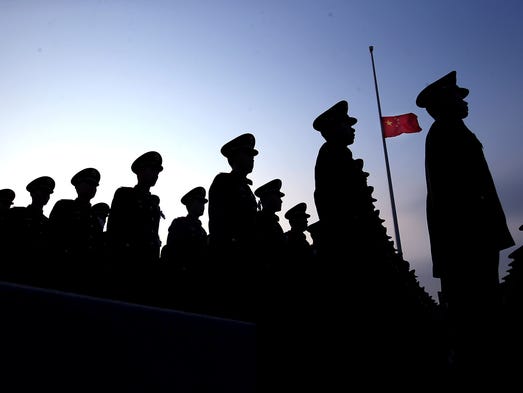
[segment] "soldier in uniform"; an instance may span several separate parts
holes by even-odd
[[[277,213],[281,211],[282,205],[282,199],[285,194],[281,192],[282,182],[280,179],[274,179],[262,185],[255,190],[255,196],[259,198],[259,204],[260,208],[256,214],[255,235],[255,244],[253,256],[256,260],[256,267],[255,276],[260,284],[259,289],[258,298],[262,300],[273,300],[265,303],[271,304],[277,301],[274,295],[280,291],[284,282],[288,278],[290,271],[290,265],[286,253],[286,238]],[[271,308],[265,306],[266,309]]]
[[[26,207],[12,207],[9,212],[7,220],[8,233],[7,244],[7,255],[6,262],[8,279],[17,282],[40,286],[46,281],[43,277],[49,265],[49,221],[47,216],[43,213],[43,209],[50,199],[50,195],[54,192],[55,182],[50,176],[43,176],[35,179],[26,186],[26,190],[30,193],[31,203]]]
[[[306,237],[305,232],[308,227],[308,218],[311,216],[306,212],[307,208],[307,204],[303,202],[294,206],[287,211],[284,216],[289,221],[290,228],[286,233],[285,231],[287,252],[290,262],[297,268],[305,268],[312,260],[313,255],[312,248]]]
[[[427,186],[427,220],[430,239],[434,277],[440,278],[443,303],[448,309],[448,314],[456,332],[457,350],[456,364],[473,373],[482,370],[486,371],[496,360],[490,349],[495,351],[493,341],[499,341],[496,332],[497,318],[501,301],[499,283],[499,252],[515,244],[506,222],[506,218],[491,174],[483,152],[483,146],[474,133],[469,130],[464,121],[468,114],[468,105],[465,99],[470,91],[456,84],[456,71],[452,71],[421,90],[416,100],[417,107],[425,108],[434,121],[426,137],[425,152],[425,166]]]
[[[74,292],[85,293],[96,287],[93,280],[100,274],[100,259],[102,255],[101,245],[102,241],[102,230],[91,206],[91,200],[95,197],[100,180],[100,172],[94,168],[85,168],[76,173],[70,180],[75,189],[78,196],[74,199],[61,199],[55,203],[49,217],[53,247],[56,265],[55,273],[56,287]]]
[[[157,272],[160,255],[161,242],[158,234],[160,219],[163,215],[160,208],[159,197],[151,193],[150,189],[156,184],[159,174],[163,169],[161,155],[155,151],[149,151],[138,157],[131,165],[131,169],[137,178],[137,184],[133,187],[121,187],[116,190],[111,205],[107,225],[108,246],[115,279],[122,282],[123,296],[133,301],[147,302],[151,300],[153,280]]]
[[[286,240],[284,232],[279,222],[279,218],[277,214],[282,209],[282,198],[285,194],[281,191],[282,181],[279,179],[274,179],[259,187],[255,190],[255,194],[259,199],[261,208],[256,215],[255,236],[256,234],[256,246],[254,255],[260,259],[262,273],[271,275],[279,270],[282,270],[287,262],[284,257]]]
[[[245,133],[233,139],[221,147],[221,154],[226,157],[231,168],[230,172],[217,174],[209,187],[209,205],[208,209],[209,243],[215,279],[216,305],[216,313],[226,313],[229,317],[240,318],[245,318],[245,308],[251,308],[242,291],[250,288],[252,265],[252,249],[254,244],[256,212],[257,208],[256,198],[251,189],[252,181],[247,177],[252,171],[254,167],[254,157],[259,153],[255,148],[255,136],[249,133]]]
[[[354,158],[348,146],[354,143],[355,131],[353,127],[356,123],[357,119],[348,115],[348,102],[343,100],[334,105],[316,118],[313,123],[313,128],[321,133],[325,140],[317,156],[315,168],[315,185],[314,198],[319,218],[322,223],[322,241],[323,251],[329,254],[329,259],[336,260],[341,256],[349,252],[354,260],[374,254],[381,257],[382,251],[380,245],[387,233],[375,234],[375,229],[381,227],[381,220],[374,208],[372,194],[373,188],[367,185],[367,179],[368,173],[363,171],[363,160]]]
[[[205,188],[200,186],[192,189],[181,198],[181,203],[187,208],[187,215],[175,218],[170,225],[166,244],[162,250],[162,264],[165,269],[166,289],[177,308],[194,310],[198,302],[196,298],[201,296],[204,291],[204,274],[206,270],[208,255],[208,237],[207,232],[203,227],[200,218],[204,213],[207,201]]]
[[[235,138],[221,147],[221,152],[227,159],[232,171],[228,173],[219,173],[214,179],[209,189],[209,225],[210,245],[214,251],[223,254],[242,252],[251,248],[254,234],[254,226],[257,207],[256,198],[251,189],[252,181],[246,177],[254,169],[254,157],[259,154],[255,147],[255,138],[251,133],[246,133]]]
[[[318,286],[325,289],[318,297],[317,304],[322,306],[317,311],[319,318],[332,328],[325,334],[329,341],[318,348],[321,358],[323,349],[332,346],[333,350],[342,352],[335,358],[342,358],[344,353],[350,352],[360,359],[355,375],[361,375],[369,371],[365,366],[378,352],[382,369],[375,372],[400,373],[403,368],[414,367],[420,362],[412,360],[418,355],[416,346],[410,345],[406,336],[407,326],[413,323],[422,323],[417,319],[418,296],[406,291],[404,283],[408,273],[408,263],[402,260],[392,245],[376,209],[372,195],[373,188],[367,184],[368,173],[363,170],[363,160],[354,158],[349,146],[354,143],[356,118],[348,115],[348,101],[342,100],[319,115],[313,122],[312,126],[325,140],[318,153],[315,166],[315,181],[314,200],[321,225],[320,242],[321,268],[316,271],[315,280],[321,282]],[[336,372],[337,368],[331,363],[320,364],[325,379],[343,384],[344,377]],[[360,321],[358,325],[347,326],[347,320],[340,315],[350,308],[352,319]],[[397,321],[393,326],[387,326],[388,333],[396,339],[387,339],[379,329],[391,320]],[[356,343],[350,344],[345,333],[349,329],[361,339]],[[318,326],[319,332],[324,327]]]
[[[259,204],[260,208],[256,215],[255,246],[253,256],[256,268],[254,278],[256,292],[254,296],[257,306],[255,318],[259,327],[260,366],[267,374],[268,380],[263,380],[262,383],[272,385],[273,380],[281,380],[288,369],[285,365],[287,358],[287,350],[290,342],[287,328],[291,326],[288,316],[293,314],[289,307],[289,293],[293,288],[293,279],[286,253],[286,239],[277,214],[282,209],[282,198],[286,195],[281,191],[282,183],[281,179],[274,179],[255,189],[255,196],[259,198]]]

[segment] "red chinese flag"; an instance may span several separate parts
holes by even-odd
[[[422,130],[418,123],[417,116],[413,113],[404,114],[395,116],[385,116],[381,117],[383,134],[384,138],[397,136],[403,133],[414,133],[419,132]]]

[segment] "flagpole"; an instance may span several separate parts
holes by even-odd
[[[380,102],[374,61],[373,54],[373,46],[369,46],[369,49],[371,57],[374,80],[377,102],[378,109],[379,115],[379,120],[380,126],[385,159],[388,183],[391,203],[393,219],[395,235],[399,256],[403,257],[401,244],[397,217],[393,190],[387,151],[385,138],[383,132],[382,115]]]

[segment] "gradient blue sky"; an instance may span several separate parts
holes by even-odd
[[[51,175],[58,184],[45,211],[47,215],[57,200],[77,196],[69,178],[85,167],[97,167],[103,176],[94,202],[111,202],[115,189],[121,186],[133,186],[137,180],[129,168],[134,159],[149,149],[162,153],[165,168],[152,191],[160,197],[165,218],[159,232],[164,241],[172,218],[187,214],[179,199],[187,190],[202,184],[207,190],[217,172],[230,170],[219,150],[224,143],[242,133],[253,132],[259,152],[251,178],[255,188],[274,178],[282,178],[285,196],[280,216],[283,229],[289,229],[283,213],[298,202],[307,202],[311,223],[318,218],[313,201],[315,157],[324,140],[312,127],[313,118],[341,99],[349,101],[349,113],[358,119],[356,141],[351,147],[356,158],[363,158],[379,211],[392,237],[394,233],[369,46],[373,46],[383,116],[415,112],[424,131],[386,139],[403,251],[425,289],[436,298],[440,281],[433,279],[425,212],[424,141],[432,120],[414,101],[423,86],[456,69],[459,84],[470,89],[468,126],[481,140],[517,246],[522,245],[523,204],[521,107],[523,103],[523,2],[515,0],[319,1],[167,1],[149,0],[107,1],[0,0],[0,188],[13,188],[16,193],[15,205],[24,206],[31,202],[25,184],[40,175]],[[505,276],[510,250],[501,253],[500,277]],[[207,212],[202,220],[207,229]]]

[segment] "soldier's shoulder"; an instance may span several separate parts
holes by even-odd
[[[159,205],[160,201],[160,200],[159,196],[155,195],[156,194],[151,194],[150,197],[151,201],[152,199],[153,204]]]
[[[209,190],[209,192],[213,189],[227,188],[234,184],[238,183],[238,177],[230,173],[220,173],[215,176],[215,177],[213,181]]]
[[[133,193],[135,192],[135,188],[133,187],[123,186],[116,189],[115,193]]]
[[[52,210],[69,208],[73,206],[74,206],[74,200],[70,199],[60,199],[54,205]]]
[[[136,192],[134,188],[132,187],[120,187],[115,191],[114,195],[114,199],[119,198],[125,198],[130,196],[135,195]]]
[[[32,217],[31,213],[27,207],[20,206],[14,207],[13,207],[9,209],[6,220],[12,224],[16,224],[21,223],[29,219],[33,220],[32,219]]]
[[[228,181],[231,177],[231,174],[229,173],[221,172],[217,174],[213,180],[212,184],[220,183]]]
[[[22,215],[26,213],[27,209],[28,208],[20,206],[17,206],[10,208],[8,212],[9,216],[14,217]]]
[[[65,199],[61,199],[56,202],[51,210],[50,214],[50,218],[54,219],[58,216],[62,216],[68,212],[72,210],[74,210],[74,202],[73,200]]]
[[[185,216],[181,216],[172,220],[172,221],[169,227],[168,231],[171,232],[175,231],[184,226],[187,222],[187,218]]]

